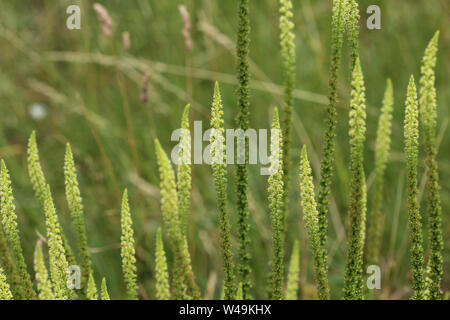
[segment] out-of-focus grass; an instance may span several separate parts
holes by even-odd
[[[57,208],[71,243],[76,239],[64,198],[63,167],[64,142],[72,143],[85,205],[89,245],[92,251],[96,280],[105,275],[113,298],[124,297],[124,284],[121,276],[119,244],[120,234],[119,212],[121,189],[128,187],[136,232],[139,280],[144,297],[154,298],[154,252],[156,229],[161,223],[156,162],[152,138],[158,136],[168,152],[175,144],[169,140],[172,130],[178,128],[183,108],[187,101],[184,44],[181,32],[182,24],[177,7],[181,2],[187,5],[193,23],[192,36],[193,117],[207,124],[215,79],[221,83],[227,127],[232,128],[236,114],[234,47],[236,27],[236,5],[234,1],[188,0],[184,1],[99,1],[106,7],[114,22],[113,36],[108,39],[102,33],[90,1],[1,1],[0,8],[0,157],[5,159],[11,171],[18,208],[22,241],[29,265],[36,238],[44,232],[44,216],[33,196],[26,168],[26,140],[33,129],[37,129],[39,146],[45,172],[54,192]],[[406,298],[410,292],[408,284],[409,278],[402,128],[406,85],[410,74],[419,75],[421,57],[427,43],[437,29],[441,30],[437,71],[437,85],[439,109],[439,159],[445,238],[445,270],[444,289],[449,291],[450,223],[449,215],[450,142],[448,138],[450,51],[450,4],[446,0],[381,1],[382,29],[372,31],[365,28],[365,9],[375,1],[362,0],[361,5],[361,59],[367,87],[368,111],[368,142],[364,156],[370,197],[372,193],[374,145],[377,120],[386,78],[391,77],[394,83],[395,101],[392,153],[387,171],[384,204],[386,218],[382,249],[382,298]],[[297,168],[301,144],[308,144],[315,178],[318,177],[328,78],[330,35],[331,1],[294,0],[297,65],[297,83],[292,160]],[[251,1],[251,88],[251,125],[256,128],[268,128],[273,106],[282,102],[277,1]],[[193,171],[192,213],[190,224],[190,245],[195,273],[205,296],[218,298],[221,286],[221,266],[218,242],[216,205],[211,170],[207,165],[195,165]],[[333,298],[341,297],[345,252],[345,232],[348,202],[348,84],[347,51],[344,47],[336,159],[336,181],[333,185],[329,230],[330,280]],[[264,298],[271,253],[266,180],[253,165],[250,177],[250,198],[254,297]],[[310,255],[301,221],[296,170],[293,170],[287,248],[289,253],[295,237],[301,240],[301,285],[303,298],[314,298]],[[76,3],[82,7],[81,30],[69,30],[65,27],[67,6]],[[150,72],[149,103],[142,103],[139,97],[145,72]],[[43,119],[37,120],[30,115],[31,105],[42,104],[47,112]],[[233,209],[233,168],[230,167],[229,197],[233,228],[236,220]],[[125,52],[120,44],[123,30],[131,34],[131,48]],[[420,164],[421,197],[424,189],[424,165]]]

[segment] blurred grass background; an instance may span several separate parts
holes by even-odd
[[[11,172],[25,254],[31,268],[34,245],[39,235],[45,235],[44,216],[33,194],[26,169],[26,142],[32,130],[37,130],[41,158],[47,179],[52,186],[58,211],[70,242],[76,249],[74,233],[64,196],[63,159],[65,142],[70,142],[74,152],[85,209],[89,245],[91,249],[97,283],[105,275],[113,298],[124,298],[124,285],[121,275],[120,252],[120,195],[123,188],[129,189],[136,238],[140,290],[143,298],[154,298],[154,251],[156,230],[161,224],[158,187],[159,183],[153,141],[158,136],[169,153],[175,143],[170,141],[170,133],[178,127],[184,105],[192,101],[192,119],[204,121],[204,129],[209,123],[209,111],[215,79],[220,83],[224,102],[226,126],[232,129],[236,115],[235,44],[237,1],[171,0],[99,1],[108,11],[114,23],[112,38],[104,37],[92,6],[93,1],[0,0],[0,157],[4,158]],[[369,213],[372,193],[374,146],[377,120],[387,76],[393,79],[395,98],[391,156],[387,171],[383,206],[386,218],[383,237],[381,267],[383,278],[379,297],[387,299],[407,298],[410,294],[404,159],[402,127],[406,86],[410,74],[419,77],[421,59],[426,45],[436,30],[441,30],[437,69],[439,160],[445,243],[444,291],[450,290],[449,262],[450,250],[449,192],[450,186],[449,91],[450,57],[450,3],[445,0],[419,0],[387,1],[361,0],[360,4],[361,16],[361,57],[367,91],[368,108],[365,168],[368,179]],[[307,144],[315,175],[318,179],[325,113],[330,45],[331,1],[293,0],[296,27],[297,83],[292,160],[295,168],[292,172],[289,224],[286,253],[289,257],[294,239],[301,240],[301,298],[314,298],[311,258],[301,218],[297,178],[297,167],[301,145]],[[251,1],[251,127],[269,128],[273,107],[282,103],[282,76],[279,45],[278,0]],[[211,169],[208,165],[195,165],[194,169],[189,239],[195,273],[205,298],[218,298],[221,290],[221,264],[218,241],[216,201]],[[335,181],[332,196],[329,228],[330,280],[333,299],[341,296],[345,256],[345,236],[348,202],[348,137],[347,132],[349,87],[348,52],[344,46],[341,74]],[[255,298],[265,298],[271,248],[271,238],[265,177],[259,175],[259,166],[250,166],[251,245],[254,287],[252,293]],[[184,3],[191,14],[193,49],[187,60],[178,7]],[[365,25],[367,6],[377,3],[381,8],[382,30],[368,30]],[[67,30],[66,7],[77,3],[81,8],[81,30]],[[229,186],[230,209],[234,235],[235,229],[233,169],[230,165]],[[142,103],[140,96],[146,72],[150,75],[148,87],[148,103]],[[419,171],[421,201],[425,185],[424,166],[421,160]],[[127,51],[122,48],[122,32],[130,32],[131,46]],[[186,72],[185,64],[190,61],[192,67]]]

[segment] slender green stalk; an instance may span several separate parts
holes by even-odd
[[[94,278],[92,273],[90,273],[88,279],[86,294],[87,299],[90,300],[98,300],[98,295],[96,286]]]
[[[384,176],[389,155],[391,142],[391,137],[392,116],[394,100],[392,83],[390,79],[388,79],[378,123],[377,134],[375,146],[375,170],[374,195],[371,213],[370,216],[370,223],[368,231],[367,256],[368,264],[378,264],[379,252],[381,241],[383,216],[382,215],[382,204],[384,180]]]
[[[190,165],[191,153],[191,144],[189,118],[190,105],[186,105],[183,113],[181,125],[183,132],[180,138],[180,150],[179,154],[181,161],[177,168],[177,188],[179,199],[179,213],[182,230],[186,235],[187,229],[187,219],[189,214],[190,208],[191,179],[191,169]]]
[[[312,178],[310,164],[308,160],[306,146],[303,146],[300,164],[300,186],[301,204],[303,211],[303,216],[308,233],[314,260],[314,267],[315,277],[318,284],[318,295],[321,300],[328,300],[330,297],[330,291],[327,277],[328,273],[327,256],[325,250],[320,241],[320,234],[319,215],[315,199],[313,179]]]
[[[158,300],[170,300],[170,291],[168,270],[166,256],[164,249],[162,237],[161,228],[158,228],[156,242],[156,262],[155,266],[156,282],[156,296]]]
[[[21,294],[22,298],[30,300],[36,298],[36,294],[32,287],[32,284],[30,276],[27,270],[27,266],[24,259],[22,248],[21,246],[14,201],[9,173],[4,161],[1,159],[0,184],[0,217],[7,243],[14,258],[20,282]]]
[[[45,212],[47,236],[49,251],[49,259],[50,273],[55,296],[55,299],[62,300],[72,299],[74,295],[73,291],[67,287],[68,271],[69,264],[66,258],[66,252],[63,244],[61,227],[56,212],[49,185],[46,186],[45,193]]]
[[[47,195],[46,193],[47,185],[40,161],[39,157],[39,153],[36,141],[36,136],[35,131],[33,131],[28,141],[27,158],[28,170],[31,183],[37,199],[38,199],[43,210],[45,210],[45,204]],[[66,259],[70,265],[77,265],[73,252],[63,232],[61,236],[63,244],[65,251]]]
[[[286,294],[286,300],[298,300],[299,275],[300,271],[299,252],[299,241],[295,240],[292,252],[289,266],[287,283]]]
[[[292,121],[292,115],[294,104],[295,74],[296,55],[295,52],[295,34],[292,32],[295,26],[293,20],[293,6],[291,0],[280,0],[280,37],[281,53],[284,76],[285,104],[283,104],[281,125],[283,132],[283,182],[284,186],[283,195],[283,222],[287,214],[289,187],[289,173],[291,165],[290,160]]]
[[[234,300],[236,291],[234,272],[234,268],[231,237],[231,227],[227,210],[227,175],[224,132],[223,108],[220,93],[219,84],[215,82],[214,96],[211,111],[211,126],[214,131],[211,135],[210,142],[212,146],[211,150],[212,166],[218,204],[219,214],[219,221],[220,243],[223,264],[224,282],[224,300]]]
[[[175,263],[174,264],[174,272],[172,284],[173,289],[172,294],[174,299],[200,299],[200,292],[195,282],[195,278],[192,269],[190,256],[186,239],[181,230],[181,226],[179,216],[179,212],[177,199],[178,199],[176,186],[175,175],[168,158],[161,146],[159,140],[155,139],[155,144],[160,174],[161,206],[164,223],[169,232],[169,237],[173,247]]]
[[[421,217],[419,209],[418,194],[417,169],[418,160],[419,128],[417,93],[414,78],[412,75],[408,87],[405,111],[404,131],[405,145],[405,152],[407,160],[407,184],[409,227],[411,268],[413,273],[412,286],[414,293],[412,299],[420,300],[424,299],[425,284],[424,277],[424,255]]]
[[[329,92],[328,96],[329,102],[327,108],[326,128],[323,141],[324,141],[320,171],[320,176],[318,196],[317,200],[319,216],[319,237],[321,246],[326,248],[327,240],[328,221],[327,219],[330,190],[330,186],[333,176],[335,142],[337,117],[337,113],[336,109],[338,101],[338,76],[341,63],[341,52],[343,41],[343,35],[345,26],[344,15],[344,0],[333,0],[333,6],[332,27],[330,75],[329,82]]]
[[[65,192],[68,205],[77,233],[79,249],[79,253],[81,260],[82,282],[83,288],[86,288],[88,282],[89,276],[93,271],[91,265],[90,255],[88,250],[86,230],[84,219],[84,213],[81,195],[78,184],[76,170],[70,145],[66,144],[66,149],[64,166],[65,186]]]
[[[250,242],[249,233],[250,227],[248,221],[249,217],[248,202],[248,170],[247,166],[248,160],[248,139],[245,137],[245,164],[237,164],[237,169],[236,174],[237,178],[236,185],[238,226],[239,250],[239,259],[238,272],[242,283],[243,299],[250,299],[250,293],[251,283],[249,277],[251,272],[249,246]],[[249,0],[238,0],[238,25],[237,44],[238,84],[238,103],[239,113],[237,119],[237,127],[245,132],[249,127],[249,116],[250,112],[249,107],[249,83],[250,77],[248,57],[249,56],[250,30],[249,7]]]
[[[439,176],[438,164],[436,160],[437,152],[436,132],[437,112],[435,77],[436,55],[438,48],[439,31],[437,31],[427,47],[425,52],[421,69],[420,90],[420,119],[424,134],[424,138],[426,155],[425,163],[428,180],[427,183],[427,203],[429,238],[429,245],[431,250],[427,265],[426,284],[426,297],[433,300],[442,299],[442,292],[440,284],[443,273],[443,259],[442,255],[443,247],[442,220],[442,211],[440,195]]]
[[[101,290],[101,300],[111,300],[108,292],[106,280],[105,278],[102,279]]]
[[[121,247],[122,269],[127,291],[127,298],[130,300],[137,300],[138,296],[137,275],[135,251],[134,244],[134,232],[132,226],[132,220],[129,206],[127,189],[125,189],[123,194],[121,212]]]
[[[366,113],[365,90],[364,81],[359,58],[357,58],[352,77],[352,85],[349,118],[350,161],[350,171],[351,175],[350,192],[349,224],[350,228],[347,243],[347,260],[345,269],[344,288],[344,299],[352,300],[363,299],[363,256],[365,225],[366,198],[365,191],[366,191],[363,161],[363,153],[366,129]]]
[[[40,300],[54,300],[55,296],[52,289],[52,285],[49,279],[47,268],[45,264],[42,248],[41,241],[37,241],[34,254],[34,265],[35,277],[37,282],[38,296]]]
[[[5,275],[1,266],[0,267],[0,300],[13,300],[13,296],[11,292],[9,284],[8,285],[7,279]]]
[[[284,273],[284,238],[283,197],[283,144],[283,139],[281,131],[278,112],[278,108],[274,108],[271,139],[271,160],[270,175],[268,181],[269,204],[272,227],[272,239],[273,255],[271,281],[271,298],[275,300],[279,300],[283,299]]]

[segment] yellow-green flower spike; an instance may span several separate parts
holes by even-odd
[[[334,157],[335,147],[335,142],[337,118],[338,90],[338,78],[342,56],[341,52],[343,41],[343,37],[345,26],[345,20],[344,15],[345,11],[344,2],[347,0],[333,0],[333,6],[331,40],[331,56],[328,95],[329,102],[327,107],[326,128],[324,134],[321,165],[320,170],[320,176],[317,202],[318,206],[317,209],[319,213],[319,223],[320,243],[325,249],[327,242],[328,218],[328,209],[330,190],[330,185],[332,181],[333,175],[335,156]]]
[[[297,300],[298,298],[299,276],[300,272],[299,249],[299,242],[300,241],[296,240],[293,247],[289,266],[287,282],[286,293],[286,300]]]
[[[65,249],[63,245],[61,227],[56,212],[49,185],[46,186],[45,193],[45,212],[47,236],[49,251],[49,266],[53,289],[54,289],[55,299],[62,300],[72,299],[74,295],[73,290],[68,288],[67,283],[69,268],[68,270],[69,264],[66,258]]]
[[[130,300],[138,300],[138,294],[136,261],[134,243],[134,232],[132,226],[132,220],[129,206],[127,189],[125,189],[123,193],[121,212],[121,247],[122,269],[124,279],[126,284],[127,298]]]
[[[34,290],[33,290],[31,281],[24,258],[22,248],[21,246],[14,201],[9,173],[4,161],[1,159],[0,184],[0,212],[1,224],[3,227],[4,234],[10,249],[11,254],[13,255],[17,270],[21,289],[21,295],[23,299],[33,299],[37,296]]]
[[[434,300],[442,298],[441,281],[443,273],[443,260],[442,253],[443,249],[442,212],[441,201],[439,192],[440,188],[439,183],[439,173],[438,164],[436,159],[437,153],[436,131],[437,117],[437,105],[436,98],[435,77],[436,55],[438,48],[439,31],[437,31],[427,47],[424,55],[421,69],[420,90],[420,121],[423,129],[426,157],[425,162],[427,175],[428,179],[427,184],[427,205],[429,237],[430,255],[428,259],[426,277],[426,298]]]
[[[321,244],[320,239],[318,212],[315,197],[313,180],[311,173],[311,168],[308,159],[306,146],[303,146],[300,163],[300,186],[301,204],[303,211],[303,217],[308,233],[314,260],[314,267],[315,277],[318,284],[318,295],[321,300],[328,300],[330,297],[330,291],[328,283],[328,275],[327,256],[324,248]]]
[[[412,299],[423,300],[425,296],[424,293],[425,288],[424,273],[424,256],[421,215],[419,210],[417,172],[419,135],[419,127],[417,93],[414,78],[412,75],[409,83],[405,107],[404,133],[405,143],[405,151],[407,162],[407,195],[408,207],[410,247],[410,253],[411,267],[413,275],[412,280],[412,286],[414,293]]]
[[[4,273],[3,274],[3,270],[0,265],[0,300],[13,300],[13,297],[11,292],[10,287],[7,281],[7,279]]]
[[[89,276],[92,272],[90,256],[87,243],[86,229],[84,219],[84,213],[82,201],[78,184],[76,170],[70,145],[66,144],[66,149],[64,165],[65,187],[65,192],[68,205],[72,218],[74,224],[76,228],[79,248],[79,253],[81,260],[82,284],[84,289],[86,287]]]
[[[238,0],[238,27],[236,51],[237,59],[237,72],[238,84],[237,95],[239,112],[236,121],[236,127],[245,131],[249,128],[250,102],[249,95],[249,83],[250,79],[249,62],[250,26],[249,5],[249,0]],[[239,261],[238,272],[243,289],[243,298],[248,300],[251,283],[249,278],[251,273],[249,248],[250,240],[249,234],[250,226],[248,222],[249,218],[248,199],[248,170],[247,166],[248,160],[248,141],[246,138],[245,149],[245,164],[237,164],[236,169],[236,190],[237,200],[238,234],[239,244],[238,255]]]
[[[177,186],[179,201],[179,214],[182,231],[186,234],[187,230],[187,221],[190,209],[191,178],[191,169],[190,165],[191,155],[191,143],[189,119],[189,115],[190,105],[186,105],[183,114],[181,124],[181,128],[183,131],[180,137],[180,149],[179,155],[181,162],[177,167]]]
[[[175,176],[169,160],[166,154],[162,148],[158,139],[155,140],[156,153],[158,161],[160,176],[161,206],[164,223],[169,233],[169,237],[174,251],[174,268],[172,284],[173,291],[172,292],[174,299],[200,299],[200,292],[195,282],[195,278],[192,269],[190,256],[186,239],[183,234],[179,218],[178,210],[178,198],[176,186]]]
[[[272,228],[272,239],[273,255],[271,281],[271,299],[280,300],[284,297],[283,291],[284,283],[284,219],[283,210],[284,206],[283,199],[283,158],[283,147],[282,143],[283,139],[280,127],[279,117],[277,108],[274,109],[272,128],[271,141],[271,160],[270,175],[268,179],[268,188],[270,213]]]
[[[32,184],[33,189],[35,192],[37,197],[40,202],[42,207],[45,207],[45,203],[46,185],[45,178],[40,162],[38,149],[36,139],[36,135],[35,131],[33,131],[28,141],[27,158],[29,176]]]
[[[367,257],[369,265],[374,264],[379,264],[378,262],[381,237],[382,233],[382,223],[383,219],[382,214],[382,198],[383,192],[384,176],[389,155],[391,143],[391,139],[392,115],[394,102],[392,81],[388,79],[378,123],[377,134],[375,146],[375,178],[374,187],[375,191],[370,217],[370,224],[368,230]]]
[[[86,294],[87,299],[92,300],[98,300],[98,296],[95,280],[92,273],[90,273],[88,279]]]
[[[284,77],[285,95],[285,103],[282,109],[281,125],[283,132],[283,182],[284,186],[283,195],[283,220],[285,217],[287,212],[290,168],[291,167],[290,158],[292,122],[292,115],[294,104],[295,74],[296,55],[295,52],[295,37],[293,30],[295,26],[293,20],[293,6],[291,0],[280,0],[280,37],[281,53]]]
[[[166,257],[163,244],[161,228],[158,228],[156,242],[156,261],[155,265],[156,283],[156,298],[159,300],[170,300],[170,295],[169,278]]]
[[[29,175],[31,183],[37,199],[38,199],[43,210],[45,210],[46,194],[47,185],[40,161],[39,157],[39,153],[36,141],[36,135],[34,130],[30,137],[28,142],[27,157],[27,162]],[[63,244],[65,251],[67,261],[71,265],[77,265],[73,252],[69,245],[64,233],[61,234]]]
[[[107,287],[106,279],[104,278],[102,279],[101,290],[101,300],[110,300],[110,298]]]
[[[35,277],[37,282],[38,296],[40,300],[54,300],[55,296],[53,292],[51,281],[49,279],[48,273],[43,254],[42,248],[41,241],[37,241],[34,254],[34,265]]]
[[[231,226],[229,220],[229,215],[227,211],[227,176],[224,129],[223,110],[219,86],[216,81],[214,91],[214,96],[211,111],[211,126],[215,132],[211,135],[210,142],[212,146],[211,150],[212,166],[214,180],[217,196],[219,215],[219,222],[220,244],[222,256],[224,279],[224,300],[234,300],[236,289],[235,282],[233,256],[231,238]]]
[[[352,77],[351,89],[351,96],[349,118],[350,165],[351,182],[350,187],[349,222],[350,229],[347,240],[347,260],[345,269],[344,286],[344,299],[353,300],[358,300],[363,299],[363,256],[365,225],[366,197],[365,192],[366,188],[363,161],[363,156],[366,128],[366,111],[365,90],[364,81],[359,58],[357,58]]]

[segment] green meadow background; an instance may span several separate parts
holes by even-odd
[[[125,298],[125,285],[122,278],[119,246],[121,192],[126,187],[129,191],[135,232],[140,293],[143,298],[154,298],[154,253],[156,230],[162,223],[159,201],[159,180],[153,139],[157,136],[168,153],[176,143],[170,141],[171,132],[178,128],[185,103],[192,102],[191,120],[202,120],[208,128],[214,81],[220,82],[223,97],[226,128],[233,128],[237,112],[234,50],[237,26],[237,1],[195,0],[120,0],[99,1],[108,11],[113,21],[113,34],[109,39],[103,35],[91,1],[61,0],[0,0],[0,157],[4,159],[11,172],[23,246],[30,271],[35,243],[39,237],[45,236],[44,215],[33,193],[26,168],[26,144],[31,131],[36,129],[43,168],[54,193],[58,214],[71,244],[76,250],[75,233],[64,196],[63,160],[65,143],[70,142],[74,153],[84,203],[88,237],[97,284],[105,275],[112,298]],[[441,30],[437,68],[439,162],[445,241],[443,290],[450,291],[450,163],[449,114],[450,92],[450,2],[445,0],[361,0],[361,58],[367,91],[367,141],[364,152],[370,212],[374,177],[374,145],[378,115],[387,77],[393,78],[395,97],[391,153],[386,175],[383,209],[386,217],[381,252],[382,287],[377,296],[386,299],[404,299],[410,297],[405,174],[402,125],[407,82],[411,74],[419,77],[421,60],[425,47],[437,29]],[[330,42],[331,1],[293,0],[297,65],[292,159],[293,163],[286,249],[287,261],[295,238],[300,240],[301,275],[300,298],[315,298],[311,253],[301,216],[297,171],[301,146],[307,144],[316,182],[319,172],[327,95]],[[274,106],[281,106],[283,101],[283,79],[280,58],[278,19],[278,0],[250,0],[251,26],[251,128],[268,128]],[[189,243],[195,274],[205,298],[219,298],[222,280],[215,193],[210,166],[196,164],[193,168],[192,206],[189,221]],[[333,184],[329,220],[329,277],[333,298],[341,298],[345,258],[349,184],[348,108],[349,86],[348,49],[344,44],[339,93],[335,180]],[[254,298],[265,298],[271,253],[271,231],[268,213],[267,178],[259,174],[259,167],[254,165],[249,168],[253,294]],[[187,54],[181,30],[182,23],[178,9],[179,4],[185,4],[191,14],[193,51]],[[381,6],[382,30],[366,29],[366,9],[371,3]],[[229,167],[229,208],[233,229],[233,245],[237,248],[233,165]],[[77,3],[81,8],[81,30],[67,30],[66,7]],[[425,179],[422,151],[419,172],[420,194],[423,214]],[[140,97],[146,72],[149,76],[147,103],[142,102]],[[122,32],[129,32],[132,46],[126,51],[122,45]],[[43,117],[36,117],[35,110],[44,110]],[[170,246],[166,240],[171,269]]]

